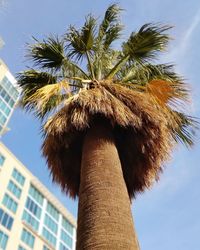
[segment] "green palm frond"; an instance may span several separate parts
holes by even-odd
[[[77,64],[66,58],[63,62],[62,68],[62,72],[60,72],[64,75],[62,76],[70,79],[71,79],[75,77],[78,77],[84,79],[88,79],[90,78],[88,74]]]
[[[74,26],[70,26],[68,33],[66,35],[65,39],[67,43],[68,54],[69,58],[74,58],[78,61],[82,59],[85,56],[87,59],[89,71],[92,79],[95,79],[93,66],[91,56],[92,58],[93,49],[95,45],[96,20],[93,16],[89,15],[86,19],[85,23],[81,29],[82,30],[77,30]]]
[[[105,13],[104,19],[103,20],[99,27],[99,29],[98,40],[102,41],[103,39],[103,46],[105,50],[109,48],[113,41],[117,40],[121,35],[121,30],[122,32],[123,27],[120,21],[119,16],[119,15],[122,10],[117,4],[113,4],[109,6]]]
[[[113,42],[120,38],[122,29],[123,29],[122,25],[118,24],[111,26],[108,30],[105,35],[105,38],[103,44],[104,42],[104,49],[107,50]]]
[[[82,57],[86,55],[87,52],[90,53],[94,45],[95,39],[96,19],[89,15],[86,19],[84,26],[79,30],[77,30],[74,26],[70,26],[65,38],[67,42],[68,56],[72,58],[74,57],[74,58],[78,60],[82,59]]]
[[[34,108],[38,117],[43,118],[56,107],[57,107],[57,109],[63,100],[63,96],[66,99],[71,96],[70,84],[67,81],[63,80],[63,81],[52,84],[46,85],[36,90],[33,94],[26,98],[27,101],[31,106],[28,107]]]
[[[114,78],[114,77],[121,69],[127,62],[129,60],[129,56],[127,55],[128,56],[123,56],[114,66],[110,71],[105,78],[106,79],[110,79]]]
[[[64,58],[65,60],[64,49],[64,45],[63,40],[62,40],[57,37],[55,37],[51,36],[41,42],[34,38],[34,39],[36,43],[33,45],[29,45],[28,52],[28,56],[34,63],[34,65],[39,67],[40,68],[44,68],[58,70],[62,65]]]
[[[164,32],[168,31],[171,27],[169,26],[165,26],[149,24],[146,24],[142,26],[138,32],[133,32],[128,39],[128,41],[123,43],[123,46],[122,44],[124,54],[129,56],[129,60],[132,61],[145,62],[156,58],[158,52],[165,50],[167,46],[170,39],[169,35]]]
[[[33,69],[31,69],[19,73],[17,77],[19,86],[20,86],[22,90],[22,94],[19,105],[21,106],[28,111],[32,111],[35,109],[35,105],[32,104],[29,100],[30,96],[31,96],[39,89],[47,85],[55,84],[57,82],[58,78],[49,73],[45,72],[40,72]]]
[[[105,13],[104,18],[100,26],[99,31],[104,34],[106,33],[111,26],[115,26],[117,22],[118,24],[119,22],[119,15],[122,10],[117,4],[113,4],[111,5],[107,8],[107,9]]]
[[[33,69],[29,69],[22,72],[18,73],[17,77],[18,81],[18,85],[22,88],[22,92],[21,105],[22,103],[25,108],[28,103],[28,102],[27,98],[33,94],[40,88],[43,87],[48,84],[52,84],[56,83],[58,79],[57,76],[55,76],[47,72],[40,72]]]
[[[180,112],[173,111],[171,114],[173,118],[176,122],[176,126],[172,126],[169,122],[169,127],[171,131],[172,136],[177,143],[180,142],[184,145],[188,147],[194,146],[193,145],[195,141],[195,131],[198,129],[199,125],[198,119]]]
[[[34,89],[35,88],[39,88],[42,87],[47,84],[53,84],[57,82],[57,76],[54,75],[47,72],[43,72],[32,69],[31,69],[18,73],[17,77],[18,81],[18,85],[23,88],[29,87],[28,86],[33,84]]]

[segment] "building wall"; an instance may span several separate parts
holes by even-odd
[[[0,249],[13,250],[26,250],[30,249],[39,250],[68,250],[75,249],[76,227],[76,223],[74,218],[67,210],[47,189],[36,177],[31,174],[31,172],[0,142]],[[29,224],[27,219],[22,219],[25,210],[30,216],[39,223],[38,229],[34,226],[35,224],[32,220]],[[48,237],[43,236],[44,227],[57,241],[55,245],[53,245]],[[8,189],[10,180],[16,187],[21,189],[21,195],[20,198],[17,189],[13,192]],[[6,193],[14,201],[18,204],[17,208],[13,205],[11,206],[9,202],[5,202],[5,197]],[[9,227],[9,223],[6,224],[6,218],[5,213],[13,218],[13,223],[10,229],[5,227]],[[6,248],[4,247],[2,242],[5,238],[2,233],[8,237]],[[24,228],[30,237],[25,234],[24,241],[21,239],[23,230]],[[35,238],[33,247],[31,246],[32,238],[33,236]],[[45,227],[45,221],[51,222]],[[70,242],[72,242],[71,248],[70,246]],[[4,213],[2,216],[2,210]],[[24,248],[19,248],[20,246]]]
[[[17,86],[15,78],[13,77],[8,68],[2,60],[0,58],[0,135],[1,135],[7,131],[7,124],[11,116],[15,106],[19,97],[19,89]]]

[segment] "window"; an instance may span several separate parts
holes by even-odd
[[[47,203],[47,207],[46,211],[56,220],[58,220],[59,216],[59,211],[49,202]]]
[[[44,244],[43,249],[44,250],[51,250],[46,246]]]
[[[0,152],[0,166],[2,166],[4,164],[5,158]]]
[[[18,98],[19,94],[19,93],[7,77],[6,76],[2,79],[1,84],[1,86],[5,89],[10,96],[15,100]]]
[[[62,227],[71,235],[73,235],[73,227],[71,223],[64,217],[63,216],[62,223]]]
[[[18,250],[27,250],[25,248],[20,245],[19,244]]]
[[[11,99],[10,99],[8,103],[10,107],[14,107],[15,102]]]
[[[48,228],[50,230],[54,233],[57,234],[57,232],[58,228],[57,223],[56,223],[50,218],[51,217],[46,214],[45,217],[44,223]]]
[[[0,249],[5,250],[6,248],[7,243],[8,239],[8,236],[0,230]]]
[[[22,216],[22,220],[24,221],[36,231],[38,230],[39,226],[39,221],[37,220],[30,214],[25,210],[24,211]]]
[[[40,219],[41,213],[41,208],[31,199],[29,198],[31,197],[28,197],[26,203],[26,205],[25,205],[27,209],[39,219]]]
[[[42,194],[32,185],[31,185],[29,190],[29,194],[35,201],[41,205],[43,205],[43,200],[44,198]]]
[[[1,125],[4,125],[5,124],[7,119],[5,115],[2,114],[2,112],[0,112],[0,121]]]
[[[35,238],[30,232],[23,228],[23,230],[21,236],[21,241],[23,242],[31,248],[33,249],[34,246]]]
[[[56,245],[56,237],[51,233],[44,227],[42,233],[43,236],[51,245],[55,247]]]
[[[65,244],[71,248],[72,248],[72,239],[67,233],[62,230],[61,233],[61,239]]]
[[[12,177],[22,186],[23,186],[25,181],[25,178],[15,167],[12,173]]]
[[[0,208],[0,224],[2,225],[9,230],[11,230],[13,223],[13,218],[5,212],[4,211],[4,210]]]
[[[13,181],[11,180],[10,180],[7,188],[8,188],[9,191],[15,196],[19,199],[21,195],[21,189],[15,185]]]
[[[15,102],[5,90],[0,86],[0,95],[4,101],[8,104],[10,108],[13,108],[15,103]]]
[[[2,202],[4,206],[8,208],[8,209],[14,213],[16,213],[17,207],[18,206],[17,202],[16,202],[6,193],[4,196],[3,201],[4,202]]]
[[[0,97],[0,110],[4,112],[4,114],[8,117],[11,111],[11,108],[4,102],[6,101],[3,101]]]
[[[60,245],[59,250],[68,250],[70,249],[63,244],[61,242]]]
[[[4,88],[8,90],[10,88],[11,84],[11,83],[7,77],[5,75],[1,82],[1,84]]]

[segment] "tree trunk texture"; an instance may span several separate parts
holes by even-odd
[[[79,196],[78,218],[77,241],[76,250],[139,250],[139,246],[134,228],[131,210],[131,205],[123,175],[120,161],[112,133],[112,129],[106,124],[99,124],[95,123],[88,131],[85,138],[83,146],[81,170],[81,176]]]

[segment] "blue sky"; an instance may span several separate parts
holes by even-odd
[[[191,151],[180,146],[175,149],[171,162],[167,164],[166,169],[159,181],[152,189],[141,195],[134,200],[132,205],[136,228],[142,250],[200,250],[200,244],[200,172],[199,168],[200,156],[200,144],[198,139],[196,145]],[[84,16],[91,12],[100,17],[108,5],[113,2],[107,0],[97,1],[99,0],[87,1],[75,0],[71,1],[39,0],[32,1],[22,0],[0,0],[0,34],[5,42],[5,46],[0,52],[0,56],[7,64],[13,74],[24,69],[28,63],[24,58],[26,43],[31,41],[32,36],[40,39],[49,34],[64,34],[69,24],[80,25],[84,22]],[[175,62],[177,71],[186,78],[192,89],[193,102],[188,111],[196,116],[200,117],[200,104],[199,100],[200,92],[199,78],[200,60],[200,2],[196,0],[185,1],[181,0],[150,0],[142,0],[138,1],[124,0],[119,2],[124,11],[122,17],[122,22],[127,26],[123,36],[127,37],[130,32],[146,22],[161,22],[175,26],[171,33],[173,38],[168,51],[162,58],[163,62]],[[66,206],[76,217],[77,210],[77,201],[73,201],[67,198],[60,192],[58,187],[52,184],[45,162],[40,153],[41,137],[39,133],[40,125],[36,119],[20,110],[16,110],[9,124],[11,130],[1,139],[5,144]]]

